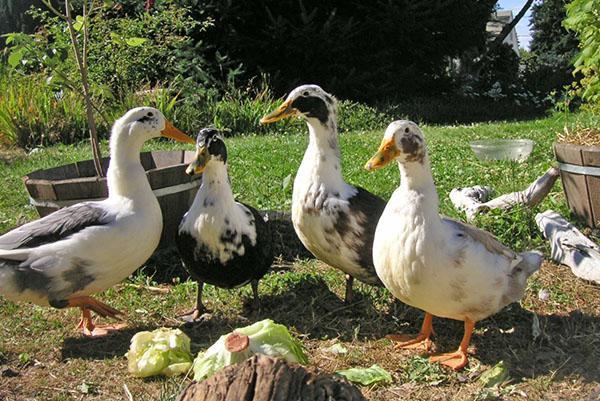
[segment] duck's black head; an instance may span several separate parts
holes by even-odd
[[[227,163],[227,150],[221,134],[217,129],[211,128],[203,128],[198,134],[196,142],[196,155],[194,161],[186,168],[186,173],[190,175],[198,174],[202,173],[208,164],[214,162],[223,163]]]
[[[326,92],[320,87],[316,85],[302,85],[293,90],[288,96],[284,103],[277,109],[261,119],[261,123],[265,124],[274,122],[289,117],[298,116],[306,120],[315,119],[323,125],[326,125],[331,118],[336,116],[336,101],[334,97]]]

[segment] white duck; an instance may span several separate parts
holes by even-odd
[[[418,336],[396,335],[390,336],[398,348],[430,348],[431,344],[429,338],[432,333],[432,317],[436,316],[464,321],[464,336],[457,351],[431,357],[431,359],[458,370],[467,365],[467,350],[475,323],[497,312],[509,303],[517,301],[522,297],[527,278],[539,268],[543,257],[537,252],[525,252],[518,254],[501,244],[489,233],[474,227],[439,215],[438,198],[431,172],[423,134],[415,123],[408,121],[395,121],[388,126],[378,152],[364,167],[368,170],[378,169],[393,160],[398,160],[401,176],[401,185],[392,195],[378,223],[373,247],[375,267],[379,276],[387,288],[402,302],[425,311],[425,319]]]
[[[159,242],[162,229],[162,216],[158,202],[152,191],[140,161],[139,153],[145,141],[160,135],[193,144],[194,140],[172,126],[158,109],[147,107],[131,109],[113,125],[110,141],[111,160],[107,176],[109,195],[105,200],[80,203],[57,211],[43,218],[26,224],[0,236],[0,294],[14,302],[29,302],[44,306],[49,305],[56,308],[79,307],[83,313],[78,327],[88,336],[100,336],[124,325],[94,326],[90,310],[104,317],[117,317],[123,313],[91,297],[90,294],[102,291],[122,281],[143,264],[152,254]]]
[[[385,206],[385,201],[363,189],[346,183],[342,177],[337,127],[337,103],[335,98],[316,85],[303,85],[293,90],[282,105],[278,109],[261,119],[261,123],[270,123],[289,117],[298,116],[306,121],[309,131],[309,143],[294,182],[292,205],[292,219],[295,230],[304,246],[320,260],[346,273],[346,288],[345,299],[348,304],[353,298],[353,277],[370,285],[382,286],[373,266],[372,253],[373,238],[377,222]]]

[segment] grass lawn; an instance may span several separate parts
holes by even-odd
[[[250,313],[251,288],[226,291],[207,286],[204,300],[214,313],[208,322],[183,326],[175,317],[193,304],[196,284],[189,282],[156,283],[142,270],[128,281],[101,294],[99,298],[128,313],[129,328],[108,338],[89,340],[73,330],[79,316],[76,310],[59,310],[10,303],[0,298],[0,400],[125,400],[129,391],[135,400],[174,400],[185,379],[138,379],[128,376],[124,355],[134,332],[164,326],[178,326],[192,338],[192,352],[204,350],[220,336],[236,327],[268,317],[291,328],[306,346],[312,365],[329,372],[350,367],[367,367],[376,362],[394,374],[393,384],[361,389],[369,400],[523,399],[568,400],[593,400],[600,396],[600,301],[598,287],[578,280],[564,267],[547,262],[531,281],[521,304],[513,304],[478,325],[472,343],[473,356],[467,369],[458,373],[447,371],[408,351],[396,352],[384,335],[400,331],[417,332],[423,314],[394,300],[386,290],[359,285],[355,304],[343,305],[344,280],[342,274],[313,259],[278,263],[260,284],[261,311]],[[581,114],[568,117],[558,116],[524,122],[424,127],[443,213],[458,218],[447,196],[455,186],[490,185],[501,193],[523,188],[553,164],[551,145],[555,135],[566,123],[600,127],[600,116]],[[263,209],[289,210],[292,188],[283,184],[295,174],[307,142],[307,135],[242,136],[227,140],[232,184],[238,198]],[[35,217],[20,179],[27,172],[89,157],[87,145],[50,147],[26,156],[17,151],[1,151],[0,234]],[[342,133],[340,140],[346,179],[388,199],[400,179],[395,166],[369,174],[362,167],[379,145],[383,129],[372,131]],[[481,217],[477,224],[495,233],[505,243],[517,249],[536,248],[549,253],[532,220],[535,213],[551,208],[567,215],[567,208],[559,182],[547,198],[535,211],[518,210]],[[493,137],[522,137],[537,141],[531,158],[513,170],[508,163],[485,163],[477,160],[468,147],[469,140]],[[462,335],[462,322],[436,319],[436,346],[441,352],[456,349]],[[480,373],[503,359],[513,380],[499,389],[485,389],[476,381]],[[338,341],[348,349],[348,354],[336,355],[325,350]],[[173,148],[179,145],[155,141],[147,145],[148,149]],[[158,259],[177,265],[174,253],[149,260],[149,268]],[[537,297],[540,289],[548,290],[550,297],[543,301]],[[532,323],[539,322],[539,336],[533,339]],[[164,287],[164,292],[148,290],[147,285]]]

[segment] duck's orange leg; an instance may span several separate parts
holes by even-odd
[[[433,344],[430,337],[433,332],[433,328],[432,323],[433,315],[426,312],[420,332],[417,335],[397,334],[388,335],[385,337],[395,342],[394,347],[396,349],[423,349],[427,352],[431,350]]]
[[[466,366],[468,362],[467,351],[475,324],[475,322],[469,319],[465,319],[464,326],[464,336],[457,351],[450,353],[441,354],[430,357],[430,362],[438,362],[455,370],[459,370]]]
[[[122,323],[110,325],[95,325],[90,312],[92,310],[102,317],[111,317],[119,320],[123,313],[105,304],[90,297],[82,296],[69,299],[69,307],[79,307],[82,312],[82,317],[77,327],[77,328],[82,330],[83,335],[91,337],[98,337],[106,335],[113,331],[121,329],[127,326],[126,323]]]

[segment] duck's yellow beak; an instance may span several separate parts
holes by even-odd
[[[378,169],[384,166],[393,160],[401,154],[401,151],[397,147],[393,138],[384,138],[376,154],[366,163],[365,168],[366,170],[371,171]]]
[[[204,145],[203,147],[197,148],[196,153],[194,160],[190,163],[186,169],[186,174],[192,176],[196,174],[201,174],[205,170],[208,159],[208,153],[207,149]]]
[[[260,123],[265,124],[272,123],[280,120],[286,118],[294,116],[298,114],[298,110],[292,107],[292,100],[288,99],[280,106],[274,111],[261,118]]]
[[[161,132],[161,136],[176,140],[177,141],[186,143],[195,144],[195,140],[190,137],[172,125],[169,121],[165,121],[165,128]]]

